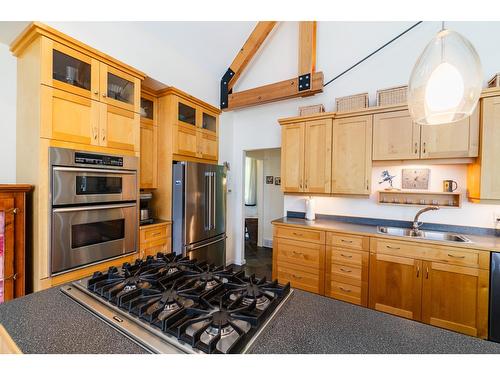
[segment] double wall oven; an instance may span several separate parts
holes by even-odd
[[[57,274],[90,264],[95,263],[136,251],[138,224],[138,203],[137,158],[132,156],[120,156],[57,148],[50,148],[50,164],[51,186],[49,198],[51,208],[50,212],[51,234],[50,238],[51,258],[51,275]]]

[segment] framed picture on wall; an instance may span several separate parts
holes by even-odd
[[[274,178],[273,176],[266,176],[266,184],[273,184]]]
[[[281,178],[279,177],[275,177],[274,181],[275,185],[281,185]]]

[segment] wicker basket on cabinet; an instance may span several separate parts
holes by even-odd
[[[325,112],[325,108],[323,104],[319,104],[315,105],[299,107],[299,116],[306,116]]]
[[[336,106],[337,112],[345,112],[368,107],[368,93],[363,93],[359,94],[336,98]]]
[[[407,97],[408,85],[403,85],[405,86],[400,86],[383,89],[377,91],[377,105],[380,106],[392,105],[406,103],[407,101]]]
[[[500,73],[496,73],[488,82],[488,88],[496,87],[500,87]]]

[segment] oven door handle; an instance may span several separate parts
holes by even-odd
[[[125,203],[121,204],[117,204],[101,205],[91,206],[85,205],[87,206],[70,207],[60,208],[56,208],[52,210],[54,213],[71,212],[83,211],[96,210],[111,209],[120,208],[135,207],[137,203]]]
[[[136,174],[136,171],[126,170],[104,169],[83,168],[69,167],[60,167],[58,166],[53,168],[54,171],[73,172],[84,172],[93,173],[112,174],[116,174],[129,175]]]

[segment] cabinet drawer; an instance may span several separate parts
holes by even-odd
[[[280,238],[277,238],[277,258],[278,262],[285,262],[313,268],[317,270],[321,267],[321,260],[324,250],[324,245]]]
[[[277,276],[279,282],[285,284],[289,282],[292,287],[312,292],[321,294],[323,292],[322,283],[318,274],[308,272],[303,269],[294,266],[289,264],[282,263],[278,263],[277,268]]]
[[[275,226],[275,236],[277,237],[297,240],[318,243],[324,244],[325,240],[325,232],[312,230],[293,228],[294,227]]]
[[[348,265],[360,267],[362,266],[363,256],[367,256],[368,253],[363,252],[354,250],[348,250],[333,248],[331,248],[331,263],[336,264]]]
[[[421,244],[398,241],[376,239],[375,249],[376,253],[413,258],[428,260],[433,260],[452,264],[463,265],[473,267],[479,267],[479,252],[474,250],[469,251],[456,248],[452,248],[443,246],[439,246],[422,243]]]
[[[332,280],[338,280],[341,278],[346,278],[361,281],[362,275],[362,270],[360,267],[344,265],[340,264],[331,264],[331,276]]]
[[[329,295],[334,298],[335,298],[352,303],[357,304],[361,304],[361,300],[362,290],[361,286],[356,286],[332,280],[330,283],[330,291]]]
[[[158,226],[151,228],[141,229],[140,232],[140,240],[141,242],[145,242],[158,239],[161,238],[166,238],[167,236],[167,227],[166,225],[164,226]]]
[[[369,251],[369,238],[360,236],[339,234],[333,233],[327,233],[326,238],[326,244],[334,246],[358,250],[362,250]]]

